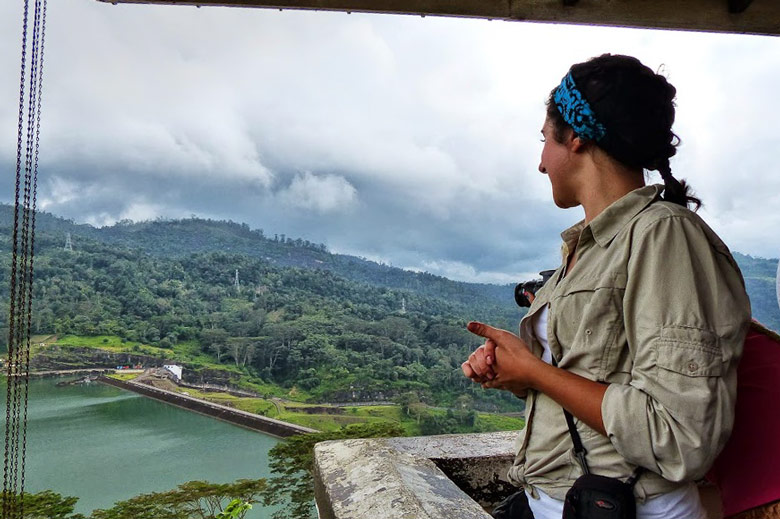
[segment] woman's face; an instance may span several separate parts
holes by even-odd
[[[574,179],[575,174],[572,167],[572,151],[567,142],[572,138],[568,135],[562,144],[555,139],[552,123],[546,118],[542,131],[544,146],[542,150],[539,171],[547,175],[551,183],[553,199],[557,206],[564,208],[579,206],[576,194]]]

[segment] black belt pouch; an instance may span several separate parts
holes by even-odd
[[[529,506],[527,497],[524,490],[520,490],[506,498],[495,507],[492,512],[493,519],[534,519],[533,513]]]
[[[578,478],[566,495],[564,503],[563,519],[636,519],[636,504],[632,485],[616,479],[593,474],[587,474]]]

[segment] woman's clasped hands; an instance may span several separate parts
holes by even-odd
[[[516,335],[508,331],[496,328],[477,322],[471,322],[466,326],[470,332],[486,339],[484,344],[477,348],[461,366],[464,375],[485,388],[494,388],[507,390],[520,397],[524,397],[528,388],[533,386],[534,367],[542,361],[534,356],[525,342]]]

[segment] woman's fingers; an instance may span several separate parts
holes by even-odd
[[[492,379],[495,375],[486,358],[486,350],[485,345],[482,345],[470,355],[468,361],[472,369],[478,376]]]
[[[485,341],[484,347],[486,364],[492,366],[495,362],[496,357],[495,356],[496,343],[491,338]]]
[[[514,392],[519,389],[525,390],[526,384],[527,359],[530,355],[530,351],[527,346],[517,335],[502,329],[495,328],[480,322],[470,322],[467,326],[469,331],[486,339],[484,344],[472,353],[462,367],[464,374],[473,381],[483,384],[483,387],[507,389]],[[499,348],[501,360],[496,359]]]
[[[466,377],[471,379],[475,377],[475,374],[468,361],[464,361],[461,366],[463,372]]]
[[[487,377],[481,376],[477,374],[471,366],[468,361],[462,362],[461,368],[465,376],[470,379],[474,382],[481,384],[489,380]]]
[[[480,322],[472,321],[467,324],[467,329],[472,333],[481,337],[488,339],[499,340],[499,336],[503,333],[508,333],[504,330],[498,329]]]
[[[489,381],[482,382],[481,384],[483,388],[484,389],[503,389],[501,388],[499,383],[494,381],[488,380]]]
[[[471,367],[475,373],[479,376],[485,376],[487,369],[487,367],[484,361],[484,355],[479,355],[480,349],[478,349],[470,355],[468,361]]]
[[[472,353],[467,361],[461,364],[461,368],[465,376],[478,383],[482,383],[495,378],[495,373],[490,364],[495,359],[488,360],[486,353],[486,345],[483,344]]]
[[[469,331],[486,339],[484,344],[469,357],[468,363],[474,375],[471,379],[482,384],[484,388],[504,389],[522,397],[526,395],[530,382],[530,378],[534,371],[534,362],[540,361],[532,353],[527,344],[518,336],[506,330],[495,328],[480,322],[470,322],[467,327]]]
[[[496,360],[495,351],[497,347],[512,349],[522,346],[528,349],[524,342],[516,335],[506,330],[495,328],[479,322],[473,321],[468,323],[467,328],[470,332],[487,339],[483,346],[487,349],[488,354],[492,357],[492,360]]]

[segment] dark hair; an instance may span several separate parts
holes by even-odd
[[[675,153],[680,140],[672,130],[675,114],[674,100],[677,90],[661,75],[655,73],[637,59],[629,56],[605,54],[572,66],[570,72],[578,89],[588,102],[598,119],[607,129],[605,137],[595,144],[616,160],[631,168],[659,171],[665,183],[664,200],[699,209],[702,201],[690,194],[690,188],[684,180],[677,180],[672,174],[669,160]],[[556,106],[553,98],[558,86],[551,93],[547,103],[547,116],[553,127],[555,140],[562,142],[567,130],[572,128],[566,122]]]

